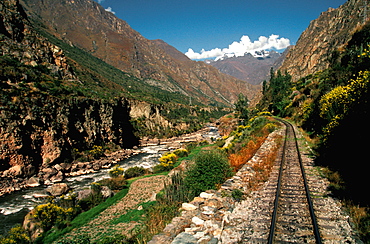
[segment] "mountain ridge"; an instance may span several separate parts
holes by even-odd
[[[235,102],[239,93],[243,93],[249,97],[253,97],[260,88],[251,86],[245,82],[221,73],[209,66],[199,64],[195,61],[185,62],[185,58],[175,58],[165,52],[157,42],[148,40],[131,28],[127,22],[118,18],[95,2],[90,0],[78,0],[74,1],[68,0],[47,1],[35,0],[22,0],[28,14],[35,20],[41,22],[45,30],[70,44],[75,45],[119,69],[162,89],[165,87],[173,92],[178,92],[197,99],[206,104],[220,103],[229,106]]]
[[[261,52],[256,52],[255,54],[247,53],[243,56],[235,57],[227,57],[214,61],[205,60],[206,63],[215,67],[225,74],[231,75],[239,79],[246,81],[251,84],[256,85],[260,85],[264,80],[268,80],[270,73],[270,69],[272,68],[276,71],[280,66],[285,57],[287,52],[291,48],[287,48],[282,54],[278,53],[275,51],[266,52],[262,50]]]

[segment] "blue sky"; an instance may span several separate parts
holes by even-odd
[[[200,54],[202,49],[204,53],[212,56],[214,52],[222,50],[231,52],[242,45],[248,48],[277,46],[282,47],[288,43],[295,44],[303,31],[308,27],[309,23],[330,7],[336,8],[345,3],[347,0],[313,0],[307,1],[293,0],[168,0],[97,0],[104,8],[114,12],[116,16],[128,22],[131,27],[149,39],[161,39],[173,46],[183,53],[188,52],[190,47],[195,54]],[[266,37],[259,40],[260,36]],[[230,46],[234,43],[234,49]]]

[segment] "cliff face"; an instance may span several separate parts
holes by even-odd
[[[315,20],[311,21],[310,25],[302,34],[294,47],[289,52],[281,68],[280,69],[289,73],[294,81],[313,73],[324,70],[329,67],[332,52],[339,50],[340,52],[342,48],[350,40],[353,34],[360,26],[364,24],[364,3],[366,2],[368,9],[370,5],[367,1],[353,0],[349,0],[337,9],[330,8],[328,11],[324,12]]]
[[[57,76],[63,79],[75,79],[74,74],[70,72],[63,50],[47,41],[35,33],[29,23],[27,16],[19,2],[15,0],[5,0],[0,3],[0,56],[8,56],[18,60],[22,63],[34,67],[38,65],[44,65],[48,67],[56,77]]]
[[[169,45],[159,41],[150,41],[131,28],[126,22],[106,11],[98,4],[91,0],[23,0],[22,2],[35,23],[40,23],[49,32],[70,44],[77,46],[121,70],[132,74],[139,78],[145,79],[150,84],[172,92],[176,92],[197,98],[204,103],[211,103],[212,100],[229,105],[236,101],[239,92],[252,97],[258,88],[250,85],[245,82],[224,74],[213,67],[189,60],[184,54],[177,52],[176,57],[167,53],[168,49],[162,47]]]

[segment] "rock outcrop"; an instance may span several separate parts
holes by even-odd
[[[289,73],[294,81],[306,76],[328,68],[332,57],[331,56],[334,51],[341,51],[341,47],[344,47],[352,37],[353,33],[364,24],[368,18],[365,12],[365,3],[369,9],[370,5],[367,1],[354,0],[350,0],[336,9],[331,8],[327,11],[322,13],[316,20],[311,21],[309,26],[301,35],[295,46],[289,51],[283,64],[280,69]]]

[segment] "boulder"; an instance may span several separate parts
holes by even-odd
[[[172,242],[171,244],[182,244],[186,243],[190,244],[194,243],[195,244],[197,243],[197,240],[193,235],[183,232],[181,233],[177,236],[176,237]]]
[[[44,232],[43,230],[33,217],[32,217],[35,212],[33,211],[35,210],[32,210],[25,216],[23,224],[23,228],[30,234],[31,240],[35,240]]]
[[[70,188],[69,187],[66,183],[57,183],[47,188],[46,191],[50,193],[53,196],[59,196],[64,194],[68,192]]]
[[[53,175],[50,179],[51,182],[53,183],[57,183],[62,182],[64,178],[64,174],[60,171],[58,171],[56,175]]]
[[[112,190],[108,188],[110,187],[107,186],[102,186],[101,191],[101,193],[104,198],[108,198],[113,196],[114,194]]]
[[[204,220],[200,219],[200,218],[195,216],[195,217],[192,218],[192,222],[197,226],[202,226],[204,224]]]
[[[182,205],[182,209],[188,211],[196,210],[198,207],[192,204],[188,203],[183,203]]]
[[[90,196],[92,194],[92,190],[90,189],[84,189],[86,190],[82,190],[78,192],[77,200],[81,200],[86,198]]]
[[[13,176],[18,177],[22,175],[22,166],[20,165],[16,165],[12,167],[8,170],[8,176]]]
[[[40,178],[34,176],[30,178],[27,181],[27,186],[30,187],[36,187],[41,185],[41,181]]]

